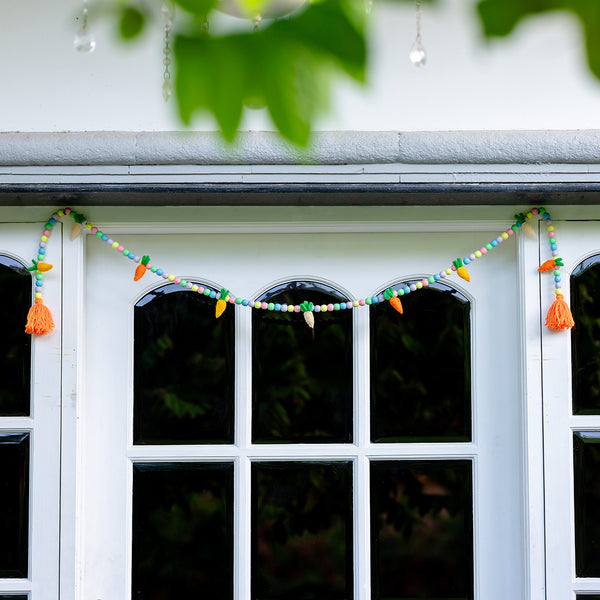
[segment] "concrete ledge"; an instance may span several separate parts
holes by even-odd
[[[592,164],[600,162],[600,130],[582,130],[575,131],[400,132],[317,132],[309,149],[300,149],[289,144],[273,133],[261,132],[241,133],[235,144],[228,146],[217,133],[183,132],[50,132],[30,133],[10,132],[0,133],[0,166],[133,165],[272,165],[309,164],[331,165],[350,164],[569,164]]]

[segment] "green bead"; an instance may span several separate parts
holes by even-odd
[[[272,311],[274,310],[274,303],[269,303],[267,307],[267,310]]]
[[[242,298],[238,298],[240,297],[236,298],[235,303],[236,304],[242,304]]]
[[[517,231],[518,230],[518,226],[515,224],[514,223],[511,227],[511,228],[513,231]]]
[[[341,304],[337,303],[335,304],[334,305],[334,311],[339,311],[340,309],[340,305]]]
[[[487,244],[486,244],[485,248],[489,251],[493,249],[493,246],[489,243]]]
[[[549,239],[549,242],[552,244],[556,244],[556,238],[553,237]]]
[[[150,269],[152,273],[155,273],[156,272],[158,268],[156,266],[152,266],[151,269]]]
[[[203,294],[203,295],[208,296],[210,295],[211,290],[209,288],[205,288]]]
[[[44,261],[45,257],[44,255],[40,254],[37,258],[38,262],[43,261]]]
[[[405,293],[403,289],[401,288],[397,290],[398,292],[398,296],[403,296]]]
[[[129,252],[129,250],[125,249],[124,249],[122,253],[124,256],[128,256]]]
[[[554,276],[560,276],[561,274],[560,270],[554,270]]]
[[[35,277],[37,281],[38,280],[42,280],[43,278],[43,274],[41,273],[36,273]]]
[[[368,298],[365,298],[365,304],[370,305],[372,304],[372,299],[370,297],[366,297]]]
[[[432,284],[435,283],[435,280],[433,276],[431,276],[428,278],[428,282]]]
[[[51,230],[53,226],[51,225],[53,224],[47,223],[46,223],[44,227],[45,229],[50,230]]]
[[[186,287],[187,281],[185,280],[181,280],[179,285],[181,286],[179,287]]]
[[[104,235],[103,232],[99,231],[97,231],[96,236],[96,237],[100,238]]]

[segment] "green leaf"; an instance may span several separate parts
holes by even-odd
[[[216,8],[218,4],[218,0],[174,0],[175,5],[176,4],[188,12],[198,17],[204,18],[209,15],[210,12]]]
[[[138,36],[142,32],[145,22],[145,17],[143,13],[135,7],[127,6],[122,9],[120,18],[119,29],[121,37],[125,40],[130,40]]]

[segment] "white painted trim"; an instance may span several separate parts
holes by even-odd
[[[360,164],[389,163],[424,164],[597,163],[599,158],[600,132],[596,130],[552,131],[540,131],[361,132],[315,132],[311,147],[302,149],[289,144],[276,134],[265,132],[240,133],[235,144],[227,145],[219,134],[199,132],[42,132],[31,133],[11,132],[0,133],[0,165],[129,165],[188,164],[213,165],[236,164]]]

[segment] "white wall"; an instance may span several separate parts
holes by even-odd
[[[414,9],[411,3],[386,3],[376,0],[373,12],[373,64],[370,86],[362,89],[349,82],[336,85],[332,113],[317,125],[319,130],[369,130],[600,129],[600,84],[586,70],[577,20],[565,13],[524,21],[512,38],[489,43],[483,40],[474,16],[473,0],[438,0],[435,6],[424,5],[422,38],[429,55],[427,66],[417,69],[406,58],[414,37]],[[80,0],[33,0],[3,3],[1,49],[3,92],[0,96],[0,131],[65,131],[98,130],[154,131],[183,129],[175,114],[173,101],[166,104],[161,97],[162,69],[161,32],[158,24],[139,41],[127,47],[116,40],[107,21],[93,16],[90,26],[96,34],[98,45],[94,54],[82,55],[73,50],[72,42],[81,8]],[[264,111],[253,111],[244,121],[242,130],[272,130]],[[209,118],[194,121],[195,130],[214,130],[214,123]],[[89,0],[93,11],[95,0]]]

